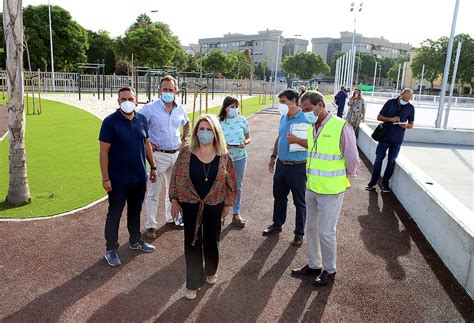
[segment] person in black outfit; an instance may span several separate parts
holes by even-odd
[[[227,147],[219,121],[215,116],[202,115],[196,124],[192,132],[190,145],[182,148],[173,169],[170,185],[171,215],[176,218],[182,211],[184,226],[184,238],[186,266],[186,299],[193,299],[197,297],[197,292],[206,281],[211,285],[217,282],[217,271],[219,260],[219,244],[221,225],[221,220],[227,216],[230,207],[234,204],[237,190],[235,172],[232,160],[228,152]]]
[[[114,113],[105,118],[102,124],[99,137],[100,143],[100,163],[103,186],[108,195],[109,206],[105,226],[106,252],[104,256],[110,266],[117,266],[121,264],[118,252],[118,235],[120,220],[126,202],[127,204],[127,225],[130,236],[129,241],[131,249],[137,250],[149,253],[154,251],[155,247],[143,241],[140,232],[140,215],[145,194],[147,178],[145,160],[145,156],[151,166],[150,181],[155,182],[157,177],[156,166],[154,160],[145,117],[135,112],[136,98],[133,88],[127,87],[120,89],[118,101],[120,108]]]
[[[341,118],[342,118],[346,101],[347,97],[347,94],[345,89],[344,86],[341,86],[341,90],[336,94],[335,98],[335,102],[338,107],[337,116]]]

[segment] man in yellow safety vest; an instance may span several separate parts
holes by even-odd
[[[307,159],[306,166],[307,180],[305,197],[306,207],[306,226],[308,263],[304,266],[293,270],[291,275],[296,276],[312,275],[316,276],[314,284],[318,286],[326,285],[334,280],[336,272],[336,228],[341,209],[345,191],[351,186],[348,178],[357,176],[359,164],[360,164],[355,135],[352,127],[346,123],[344,119],[338,117],[334,114],[327,112],[323,96],[316,92],[306,92],[300,99],[301,108],[306,111],[305,116],[311,124],[308,128],[307,140],[292,138],[298,143],[307,147]]]

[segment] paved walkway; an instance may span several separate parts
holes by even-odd
[[[105,100],[98,100],[97,97],[89,93],[83,94],[80,101],[78,99],[78,93],[72,94],[46,94],[42,95],[42,98],[60,102],[78,107],[87,111],[95,115],[101,119],[103,119],[107,116],[112,113],[118,108],[117,100],[117,96],[115,93],[111,98],[110,94],[106,94]],[[213,100],[210,93],[208,99],[208,108],[222,105],[223,100],[227,94],[215,94],[214,98]],[[183,104],[186,112],[190,113],[193,109],[194,100],[194,96],[188,94],[186,104]],[[196,100],[196,111],[199,111],[199,107],[201,103],[202,111],[205,111],[205,94],[202,95],[201,102],[200,102],[199,93]],[[146,100],[144,94],[140,92],[139,101]],[[247,95],[244,95],[243,100],[251,97]],[[177,102],[181,103],[181,97],[178,98]],[[139,105],[139,109],[142,108],[143,105]],[[155,96],[153,99],[157,98],[159,96]]]
[[[160,227],[158,238],[152,243],[158,248],[154,254],[139,254],[128,249],[125,219],[120,232],[122,266],[114,269],[108,266],[102,256],[104,247],[103,230],[107,202],[71,216],[56,219],[17,223],[0,223],[0,320],[24,322],[61,321],[65,322],[100,321],[177,321],[225,322],[282,321],[399,321],[474,321],[474,304],[458,285],[393,195],[364,191],[363,186],[368,182],[369,172],[367,164],[362,164],[360,176],[352,182],[353,187],[346,195],[338,230],[338,273],[334,285],[317,289],[312,286],[311,279],[294,279],[289,274],[292,268],[305,264],[305,244],[300,249],[290,246],[294,224],[294,206],[290,206],[288,220],[281,235],[267,238],[261,237],[261,230],[271,223],[272,203],[272,179],[266,167],[277,128],[278,116],[266,111],[250,119],[253,141],[249,148],[249,167],[246,177],[242,214],[248,221],[246,229],[238,230],[228,225],[223,229],[221,246],[220,281],[213,287],[205,286],[194,301],[184,300],[185,265],[183,254],[183,232]],[[165,225],[162,214],[159,223]]]

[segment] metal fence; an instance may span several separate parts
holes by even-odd
[[[177,78],[180,88],[185,87],[188,93],[193,92],[198,84],[198,89],[207,87],[209,92],[213,91],[223,93],[234,93],[253,94],[264,93],[271,94],[273,91],[274,84],[269,82],[264,82],[260,80],[215,79],[209,78],[203,78],[199,82],[199,78],[179,76]],[[160,76],[132,76],[105,75],[105,89],[107,93],[113,92],[124,86],[132,86],[139,92],[145,92],[149,90],[155,95],[159,90],[159,86]],[[52,80],[50,72],[34,72],[24,71],[25,84],[36,90],[39,86],[42,92],[47,93],[52,92]],[[55,72],[55,86],[56,92],[75,93],[78,91],[78,73]],[[102,75],[80,74],[81,86],[81,92],[97,92],[98,87],[102,90],[104,84],[104,78]],[[0,76],[4,90],[6,87],[6,71],[0,71]],[[286,88],[286,83],[277,83],[275,92],[278,92]]]

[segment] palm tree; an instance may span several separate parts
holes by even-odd
[[[9,162],[9,167],[10,180],[7,198],[7,202],[15,206],[19,206],[30,202],[31,198],[28,185],[25,140],[25,125],[26,121],[23,100],[24,99],[23,88],[24,77],[23,72],[23,25],[22,0],[3,0],[3,7],[4,11],[3,18],[3,22],[5,42],[7,87],[9,99],[7,105],[8,113],[9,143],[10,147]]]

